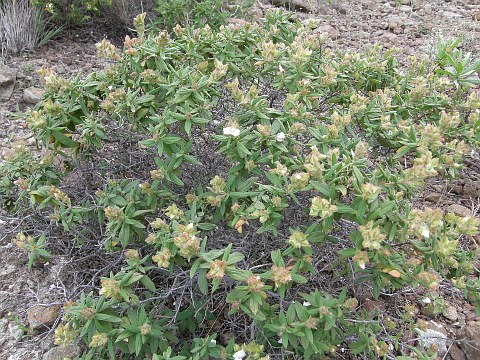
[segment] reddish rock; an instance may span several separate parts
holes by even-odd
[[[44,326],[48,326],[53,325],[57,318],[60,312],[60,306],[56,305],[46,306],[37,305],[30,308],[27,312],[27,319],[29,324],[32,329],[36,329],[40,328]]]
[[[363,306],[367,312],[377,311],[381,312],[385,310],[385,304],[382,302],[369,299],[366,299],[363,305]]]
[[[468,321],[467,325],[457,331],[456,337],[459,342],[458,345],[465,355],[466,359],[480,359],[480,321]],[[460,359],[454,359],[456,360],[461,360]]]

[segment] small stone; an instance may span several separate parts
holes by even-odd
[[[480,21],[480,11],[478,12],[477,12],[472,15],[472,19],[475,21]]]
[[[328,24],[324,24],[319,26],[314,30],[314,33],[323,34],[328,34],[328,35],[331,39],[335,39],[338,38],[339,34],[337,30],[332,26]]]
[[[407,5],[403,5],[401,6],[400,6],[399,10],[402,12],[410,12],[412,11],[412,7],[411,7]]]
[[[397,35],[393,33],[389,32],[387,32],[382,35],[381,35],[379,39],[383,44],[387,46],[391,46],[394,45],[397,38]]]
[[[443,16],[449,18],[462,18],[463,16],[463,15],[449,11],[443,11]]]
[[[468,321],[467,325],[457,331],[457,340],[459,340],[458,346],[462,349],[467,359],[480,359],[480,322],[476,321]]]
[[[5,65],[0,64],[0,101],[5,101],[9,100],[14,90],[16,77],[16,71],[12,69]]]
[[[447,207],[447,212],[453,212],[455,215],[464,217],[471,216],[472,216],[471,210],[462,205],[457,204],[453,204]]]
[[[368,312],[376,311],[381,312],[383,312],[385,309],[385,305],[383,302],[379,301],[372,300],[370,299],[366,299],[363,305],[364,309]]]
[[[231,18],[227,19],[227,24],[229,24],[236,25],[241,27],[247,24],[248,23],[244,20],[239,18]]]
[[[4,318],[1,318],[0,321],[0,348],[8,339],[7,329],[8,327],[8,320]]]
[[[463,193],[465,196],[473,198],[480,197],[480,188],[479,188],[472,182],[466,182],[463,188]]]
[[[60,305],[43,306],[37,305],[27,310],[27,319],[29,324],[32,329],[38,329],[44,326],[48,326],[53,325],[57,318],[59,314],[60,310]]]
[[[454,344],[452,344],[451,348],[450,346],[449,354],[452,360],[468,360],[463,352],[458,345]]]
[[[77,344],[69,343],[66,347],[58,346],[51,349],[43,355],[43,360],[62,360],[66,358],[77,358],[80,354],[80,349]]]
[[[23,98],[23,101],[28,104],[32,104],[34,105],[41,101],[44,93],[43,89],[32,87],[30,87],[24,90]]]
[[[11,336],[17,343],[21,341],[24,334],[24,331],[18,324],[14,323],[9,323],[9,326],[8,326]]]
[[[452,321],[457,321],[458,319],[458,314],[457,309],[453,306],[448,306],[443,312],[443,316],[449,320]]]
[[[424,6],[424,0],[413,0],[413,9],[415,10],[419,10],[423,8]]]
[[[457,195],[462,195],[463,193],[463,186],[459,184],[454,184],[451,189],[452,192]]]

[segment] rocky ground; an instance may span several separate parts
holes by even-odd
[[[333,1],[313,0],[287,1],[284,7],[299,10],[294,15],[301,20],[316,19],[318,33],[326,33],[330,36],[329,46],[335,49],[363,50],[378,42],[385,49],[398,48],[400,58],[407,64],[409,56],[430,56],[432,46],[440,36],[449,37],[463,36],[463,49],[472,53],[478,58],[480,54],[480,0],[349,0]],[[11,239],[18,230],[20,221],[0,213],[0,359],[52,360],[74,355],[79,349],[73,347],[61,351],[53,345],[52,330],[61,317],[61,305],[68,298],[59,274],[64,264],[60,259],[55,259],[41,267],[28,271],[26,255],[12,246]],[[19,141],[34,146],[26,123],[18,113],[35,104],[41,94],[36,71],[43,66],[53,67],[59,74],[85,73],[103,66],[96,57],[94,43],[103,37],[102,32],[88,33],[68,34],[33,52],[6,59],[6,65],[0,65],[0,162],[12,152],[13,145]],[[471,305],[463,303],[460,294],[445,287],[442,295],[448,294],[442,314],[432,317],[436,321],[428,320],[428,330],[418,336],[435,340],[444,357],[456,360],[480,359],[480,321]],[[455,182],[435,181],[427,185],[424,197],[418,200],[431,207],[440,206],[461,215],[478,215],[480,211],[480,163],[477,156],[467,160],[466,168]],[[428,299],[423,299],[418,305],[413,310],[419,316],[428,319]],[[258,2],[251,13],[256,17],[261,17],[264,11],[273,5]],[[370,300],[365,306],[382,309],[386,305]],[[276,4],[282,4],[282,0],[271,0]]]

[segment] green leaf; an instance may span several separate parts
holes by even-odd
[[[351,248],[347,249],[339,250],[337,253],[342,256],[349,258],[354,256],[357,250],[354,248]]]
[[[198,274],[198,284],[199,288],[202,293],[202,294],[207,295],[208,293],[208,282],[206,276],[206,270],[202,269],[201,269]]]
[[[125,221],[125,223],[131,225],[136,228],[142,229],[146,227],[140,222],[134,219],[128,218],[126,218]]]
[[[153,292],[157,290],[156,289],[155,285],[150,278],[146,275],[144,275],[140,280],[143,285],[149,290]]]
[[[63,133],[59,131],[52,131],[52,134],[55,139],[59,142],[66,147],[71,148],[75,147],[79,144]]]

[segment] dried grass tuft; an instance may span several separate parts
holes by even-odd
[[[24,50],[30,50],[34,48],[37,42],[38,36],[35,20],[35,11],[31,6],[28,0],[5,0],[0,9],[0,38],[2,53],[2,55],[9,53],[18,53]]]

